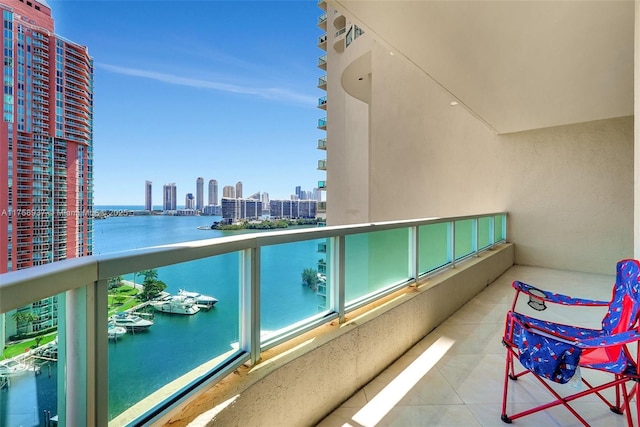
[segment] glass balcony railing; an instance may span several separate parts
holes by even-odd
[[[326,75],[321,77],[318,80],[318,88],[324,89],[325,88],[326,88],[327,81],[327,77]]]
[[[327,161],[325,160],[318,160],[317,169],[320,170],[326,170],[327,166]]]
[[[327,54],[323,55],[318,58],[318,67],[324,70],[326,70],[327,64]]]
[[[326,50],[327,34],[322,34],[324,35],[319,36],[318,41],[318,47],[322,48]]]
[[[322,28],[325,29],[326,29],[327,16],[326,12],[318,17],[318,21],[317,25]]]
[[[322,129],[322,130],[326,129],[327,124],[327,120],[326,117],[324,118],[318,119],[318,129]]]
[[[321,150],[326,150],[326,138],[319,138],[317,144],[317,148]]]
[[[0,361],[0,411],[4,425],[45,425],[56,416],[60,425],[84,425],[90,419],[94,425],[151,425],[193,392],[216,383],[247,362],[256,363],[264,351],[330,321],[343,322],[346,314],[416,282],[420,278],[452,266],[506,240],[507,213],[474,216],[415,220],[249,234],[71,259],[0,275],[0,318],[10,341]],[[214,296],[218,300],[213,308],[201,304],[194,315],[167,315],[149,308],[159,303],[131,297],[127,292],[142,289],[150,274],[162,282]],[[152,326],[124,332],[109,327],[109,318],[115,312],[135,311],[143,319],[152,318]],[[29,316],[35,306],[39,311],[39,318]]]
[[[318,108],[325,109],[326,109],[327,97],[325,96],[318,98]]]

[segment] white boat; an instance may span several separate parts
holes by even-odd
[[[180,314],[191,315],[197,313],[200,309],[195,299],[181,295],[177,295],[165,299],[161,301],[155,301],[150,303],[157,311],[174,314]]]
[[[195,299],[198,305],[204,308],[210,308],[214,306],[218,301],[215,297],[210,296],[201,294],[197,292],[193,292],[184,290],[185,289],[180,289],[177,296],[183,296]]]
[[[130,331],[136,331],[146,330],[153,325],[153,321],[147,319],[143,319],[142,317],[125,312],[121,312],[111,316],[109,320],[114,322],[116,326],[123,327]]]
[[[28,371],[29,367],[25,364],[17,361],[13,359],[7,359],[9,360],[0,361],[0,377],[13,377],[24,374]]]
[[[108,338],[111,339],[116,339],[122,336],[123,335],[127,332],[126,328],[122,326],[117,326],[117,325],[114,321],[110,321],[108,324]]]

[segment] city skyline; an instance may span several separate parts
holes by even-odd
[[[238,195],[238,189],[243,187],[242,180],[233,185],[224,185],[222,197],[218,197],[218,181],[215,179],[208,179],[201,177],[197,177],[194,181],[193,189],[180,190],[175,182],[166,183],[157,185],[158,189],[155,193],[155,198],[153,181],[145,180],[141,199],[143,203],[134,203],[129,206],[144,206],[144,210],[152,210],[156,207],[160,207],[164,210],[174,210],[181,207],[189,209],[187,199],[190,195],[192,197],[195,210],[201,211],[207,206],[220,206],[222,198],[234,198],[243,199],[242,194]],[[269,191],[252,191],[248,198],[255,198],[256,194],[258,199],[262,200],[265,194],[268,199],[279,200],[285,200],[296,199],[321,201],[313,197],[320,194],[319,189],[315,188],[311,190],[304,190],[300,185],[291,187],[295,190],[286,197],[271,197]],[[207,193],[209,197],[204,197],[204,184],[205,180],[208,184]],[[202,189],[202,206],[198,204],[198,194]],[[98,206],[118,206],[118,203],[113,205],[95,205]],[[184,199],[185,201],[184,205],[177,202]],[[228,192],[224,193],[225,188]]]
[[[324,156],[315,146],[323,133],[315,127],[322,112],[316,108],[318,98],[324,94],[316,86],[322,71],[317,68],[318,57],[324,53],[317,46],[317,37],[322,33],[316,26],[318,10],[316,1],[278,2],[257,1],[173,2],[76,2],[49,0],[57,32],[87,45],[95,62],[94,155],[94,205],[142,205],[138,183],[149,180],[158,184],[166,183],[168,174],[177,187],[195,193],[194,177],[216,176],[219,183],[235,183],[240,175],[246,189],[263,188],[278,198],[289,197],[291,184],[283,181],[283,170],[305,188],[313,188],[326,175],[317,169],[317,161]]]

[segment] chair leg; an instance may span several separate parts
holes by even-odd
[[[511,348],[507,346],[506,352],[505,369],[503,388],[503,397],[501,419],[504,422],[510,424],[512,423],[511,419],[507,416],[506,411],[508,390],[509,384],[509,380],[517,380],[517,378],[514,371],[513,352]]]

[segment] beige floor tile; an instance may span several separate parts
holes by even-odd
[[[320,427],[359,427],[367,425],[388,426],[466,426],[505,427],[500,418],[506,350],[501,344],[505,314],[510,307],[514,292],[511,283],[518,280],[552,291],[583,298],[610,300],[614,276],[579,273],[524,266],[514,266],[430,334],[420,341],[402,357],[343,404],[320,423]],[[405,395],[394,397],[396,404],[378,421],[371,422],[362,417],[363,408],[434,344],[443,337],[454,342],[444,355]],[[509,380],[508,413],[512,414],[554,399],[530,374],[515,381]],[[592,426],[625,426],[625,417],[614,414],[595,396],[588,396],[571,404]],[[577,426],[582,424],[564,407],[560,406],[514,420],[513,425],[519,427],[560,426]],[[518,307],[523,306],[538,317],[549,316],[550,320],[599,329],[604,312],[577,311],[566,307],[553,311],[535,312],[527,307],[525,298]],[[590,381],[598,383],[609,377],[604,373],[582,369],[582,375]],[[562,396],[576,391],[567,385],[551,384]],[[605,391],[605,396],[612,399],[613,391]]]

